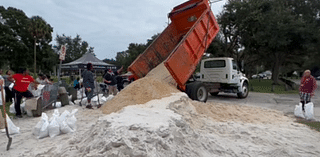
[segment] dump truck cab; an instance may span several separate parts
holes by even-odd
[[[207,86],[207,90],[212,94],[210,95],[216,95],[220,92],[231,93],[235,93],[237,94],[239,98],[244,98],[248,96],[248,84],[249,80],[246,78],[244,74],[240,72],[240,70],[237,65],[237,62],[232,58],[208,58],[210,59],[205,59],[201,61],[200,72],[198,75],[199,76],[196,80],[201,82]]]

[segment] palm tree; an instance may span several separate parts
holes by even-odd
[[[45,20],[38,16],[35,16],[31,17],[31,22],[29,27],[29,31],[34,39],[34,76],[36,76],[36,44],[37,42],[41,42],[43,40],[51,38],[51,32],[53,31],[52,27],[48,24],[47,24]]]

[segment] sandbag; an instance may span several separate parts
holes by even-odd
[[[56,102],[55,107],[57,108],[61,108],[62,105],[61,102]],[[54,104],[53,105],[54,107]]]
[[[59,124],[57,120],[57,119],[56,115],[51,121],[48,127],[49,135],[51,138],[58,136],[60,133],[60,128]]]
[[[308,102],[305,106],[305,118],[308,120],[314,120],[314,105],[311,101],[309,104]]]
[[[71,101],[69,101],[69,105],[76,105]]]
[[[44,138],[49,136],[49,132],[48,128],[49,124],[48,117],[43,124],[40,130],[39,136],[38,137],[39,139]]]
[[[10,118],[6,113],[6,119],[8,127],[9,134],[18,134],[20,133],[19,129],[20,131],[20,128],[15,126],[13,122],[12,122]]]
[[[70,112],[67,110],[65,110],[60,116],[58,119],[58,123],[61,124],[62,124],[63,121],[67,121],[65,120],[70,116]]]
[[[305,118],[305,117],[302,110],[302,103],[299,103],[299,105],[296,105],[294,112],[294,114],[296,117]]]
[[[87,102],[87,98],[85,98],[81,100],[81,104],[82,106],[86,106]]]
[[[72,102],[72,95],[68,96],[69,103],[71,100]]]
[[[46,113],[42,113],[41,119],[36,125],[33,131],[33,134],[38,137],[40,135],[40,131],[45,122],[48,121],[48,115],[47,117]]]
[[[75,100],[74,103],[75,101],[75,105],[80,105],[81,100]]]
[[[76,123],[77,119],[76,119],[75,115],[78,111],[78,109],[74,109],[74,111],[73,109],[70,115],[67,119],[66,121],[70,128],[74,131],[76,131]]]
[[[51,123],[51,122],[54,118],[58,118],[60,115],[60,114],[58,109],[54,109],[54,113],[53,113],[51,118],[49,119],[49,123]]]
[[[60,125],[60,129],[61,133],[67,134],[70,133],[74,132],[66,122],[67,121],[63,121]]]
[[[109,101],[113,99],[115,97],[113,95],[109,95],[107,98],[107,101]]]
[[[11,92],[14,86],[14,83],[11,83],[9,86],[9,90],[10,88]]]
[[[10,106],[9,111],[10,113],[15,114],[16,114],[15,106],[14,101]]]

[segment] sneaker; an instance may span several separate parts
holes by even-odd
[[[93,109],[92,105],[87,105],[86,108],[91,109]]]

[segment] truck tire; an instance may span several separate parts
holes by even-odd
[[[202,102],[206,102],[208,98],[208,93],[204,85],[200,82],[195,82],[193,83],[192,83],[188,85],[187,84],[187,88],[186,91],[189,96],[192,100],[194,100]]]
[[[242,88],[243,92],[241,93],[237,93],[238,98],[242,99],[247,97],[249,93],[248,83],[246,82],[244,82],[242,87],[243,89]]]
[[[218,92],[211,92],[210,94],[213,96],[216,96],[220,93]]]

